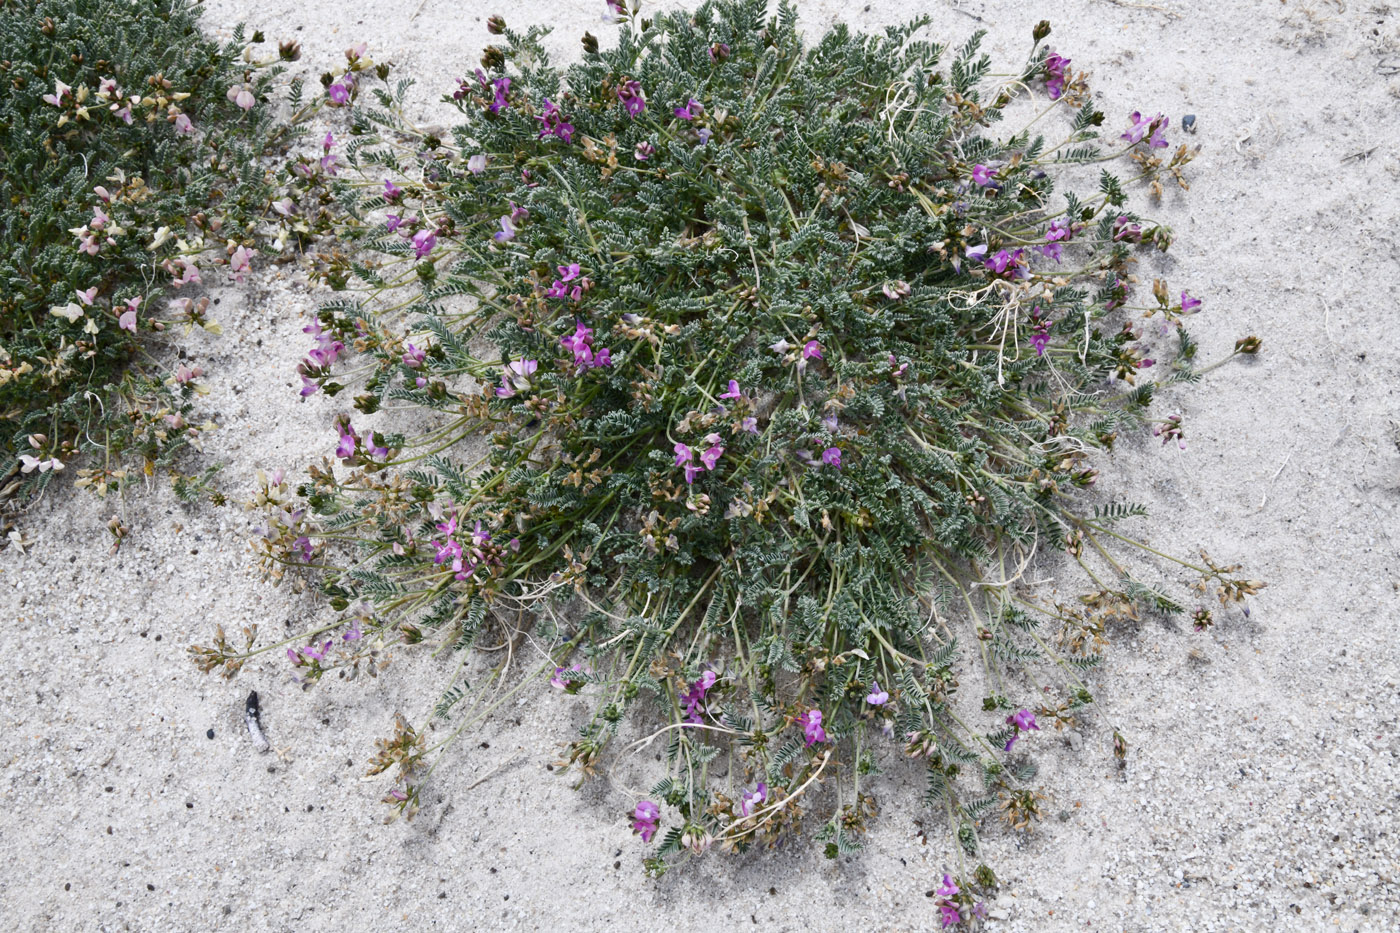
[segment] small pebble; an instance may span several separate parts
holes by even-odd
[[[206,733],[207,738],[211,740],[215,738],[215,729],[209,728]]]
[[[1182,120],[1182,126],[1185,131],[1189,133],[1196,133],[1196,116],[1193,114],[1186,114]]]

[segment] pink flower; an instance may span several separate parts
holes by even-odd
[[[839,447],[834,447],[825,448],[822,454],[822,462],[826,464],[840,469],[842,465],[842,453]]]
[[[996,183],[994,180],[995,170],[983,164],[976,164],[973,170],[972,176],[975,183],[983,187],[996,187]]]
[[[95,286],[85,290],[76,290],[76,295],[79,302],[84,306],[91,306],[95,299],[98,288]]]
[[[246,84],[240,85],[236,84],[229,87],[227,94],[227,99],[246,111],[251,110],[256,103],[256,99],[250,86]]]
[[[1202,302],[1200,299],[1190,297],[1184,290],[1181,294],[1181,313],[1186,314],[1193,313],[1201,306]]]
[[[866,702],[871,705],[876,706],[881,706],[889,701],[889,693],[881,689],[878,682],[873,682],[871,691],[866,697]]]
[[[824,359],[821,346],[817,340],[813,339],[806,342],[803,347],[802,356],[805,359]]]
[[[137,310],[141,304],[142,298],[138,296],[127,301],[127,310],[122,313],[119,317],[119,328],[128,330],[135,335],[137,324]]]
[[[402,189],[396,185],[389,179],[384,179],[384,198],[388,201],[392,202],[397,200],[402,194]]]
[[[172,285],[177,288],[189,283],[202,284],[202,282],[198,268],[194,263],[184,258],[180,258],[174,261],[179,264],[180,270],[178,274],[174,271],[173,264],[168,264],[167,267],[173,277]]]
[[[675,466],[683,466],[693,460],[694,454],[691,448],[687,445],[678,442],[674,444],[675,462]]]
[[[717,444],[715,444],[700,454],[700,458],[706,469],[711,471],[715,470],[718,461],[724,452],[724,447]]]
[[[479,153],[470,157],[467,162],[468,171],[475,175],[481,174],[485,169],[487,165],[487,155]]]
[[[757,435],[758,431],[756,418],[752,416],[747,416],[741,420],[740,426],[740,430]]]
[[[809,746],[819,743],[824,743],[828,741],[828,737],[822,726],[823,715],[818,709],[811,709],[798,720],[803,727],[806,743]]]
[[[62,102],[70,93],[72,87],[55,78],[55,93],[51,95],[42,95],[41,100],[54,106],[61,106]]]
[[[741,397],[741,393],[739,385],[736,380],[731,379],[728,383],[728,387],[727,391],[718,397],[722,399],[737,399]]]
[[[241,245],[235,249],[230,260],[230,271],[235,281],[241,283],[245,274],[250,271],[250,259],[257,252]]]
[[[194,133],[195,129],[189,117],[182,113],[177,116],[174,124],[177,132],[186,135]]]
[[[327,87],[327,96],[332,103],[336,105],[342,105],[348,102],[350,98],[350,89],[345,85],[339,82],[335,82]]]
[[[637,144],[634,150],[634,158],[638,161],[647,161],[656,151],[656,147],[647,141],[642,141]]]

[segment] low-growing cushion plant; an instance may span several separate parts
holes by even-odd
[[[1091,497],[1102,452],[1136,431],[1181,443],[1181,418],[1152,414],[1157,387],[1199,376],[1184,322],[1201,301],[1160,281],[1142,302],[1132,272],[1138,251],[1168,248],[1172,232],[1127,207],[1126,183],[1104,169],[1092,192],[1056,191],[1056,179],[1116,157],[1157,197],[1194,153],[1167,143],[1168,119],[1139,113],[1105,142],[1083,75],[1042,44],[1050,27],[1038,26],[1029,59],[997,77],[974,36],[953,53],[920,38],[921,20],[869,37],[838,26],[809,49],[800,41],[794,7],[739,0],[645,20],[630,12],[611,51],[585,36],[583,61],[562,72],[549,64],[535,27],[522,34],[491,18],[500,41],[451,96],[464,120],[450,135],[416,129],[403,116],[403,89],[355,112],[340,235],[348,247],[325,275],[344,295],[321,309],[300,391],[347,397],[334,454],[298,483],[264,476],[257,503],[266,518],[256,544],[271,576],[319,583],[343,617],[294,641],[234,647],[222,631],[195,659],[231,675],[258,652],[282,648],[301,679],[381,666],[389,645],[423,642],[462,653],[435,711],[446,740],[401,716],[371,764],[398,777],[385,801],[410,814],[445,745],[522,690],[545,682],[590,703],[593,712],[563,756],[568,770],[644,772],[637,750],[665,752],[626,818],[655,849],[648,871],[714,847],[739,852],[809,830],[831,858],[856,849],[875,812],[871,777],[898,754],[919,760],[927,802],[946,817],[960,859],[936,894],[945,923],[971,920],[995,877],[975,860],[988,819],[1028,830],[1042,808],[1025,751],[1039,730],[1072,723],[1092,697],[1081,675],[1097,664],[1113,620],[1183,611],[1176,598],[1131,572],[1124,554],[1156,554],[1124,525],[1144,510]],[[1207,559],[1181,561],[1224,606],[1241,602],[1260,586]],[[1034,585],[1026,569],[1046,559],[1078,568],[1083,593]],[[347,346],[360,354],[349,372],[332,371]],[[1019,107],[1026,128],[999,127]]]
[[[295,121],[265,105],[281,70],[279,59],[296,57],[294,45],[259,61],[240,30],[224,45],[201,35],[195,5],[181,0],[42,0],[0,4],[0,306],[0,457],[5,460],[4,495],[25,498],[39,491],[77,458],[80,484],[102,494],[136,477],[170,469],[176,454],[212,425],[192,423],[200,367],[168,362],[149,336],[171,324],[217,329],[198,290],[215,265],[241,279],[267,225],[275,175],[259,160],[283,154]],[[177,490],[190,495],[202,485],[177,476]]]

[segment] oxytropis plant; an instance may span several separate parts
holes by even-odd
[[[235,649],[224,636],[195,652],[202,665],[232,673],[256,652],[282,648],[302,678],[379,661],[387,645],[424,641],[463,652],[437,710],[455,737],[520,690],[545,683],[593,702],[593,714],[563,756],[583,776],[660,748],[665,767],[626,815],[654,851],[650,872],[695,853],[770,845],[809,826],[830,857],[855,850],[875,811],[871,776],[901,754],[921,762],[929,804],[947,817],[959,860],[937,895],[945,923],[970,922],[995,876],[976,859],[989,817],[1028,830],[1042,806],[1025,752],[1038,730],[1073,722],[1092,697],[1081,675],[1096,665],[1112,620],[1182,608],[1123,559],[1145,546],[1120,526],[1141,508],[1092,506],[1097,453],[1139,430],[1180,442],[1182,422],[1149,414],[1158,385],[1195,379],[1194,347],[1182,324],[1201,301],[1158,284],[1149,303],[1134,300],[1134,254],[1169,247],[1172,232],[1128,209],[1124,183],[1104,170],[1092,194],[1053,190],[1063,168],[1119,159],[1157,192],[1194,154],[1167,144],[1168,119],[1139,115],[1104,148],[1083,76],[1043,45],[1044,23],[1024,64],[996,81],[974,35],[944,69],[945,48],[917,37],[922,21],[867,37],[839,27],[805,49],[790,5],[769,19],[763,2],[729,2],[644,21],[631,11],[611,51],[585,36],[582,64],[553,69],[538,40],[491,19],[500,40],[452,96],[465,121],[447,138],[416,129],[401,117],[401,93],[359,112],[347,152],[345,258],[326,277],[347,294],[319,312],[317,350],[356,351],[359,391],[338,422],[335,455],[292,489],[279,474],[265,480],[258,502],[267,519],[256,544],[270,575],[319,583],[345,618],[295,642]],[[386,800],[411,813],[444,745],[402,717],[372,763],[399,778]],[[1082,597],[1029,584],[1025,568],[1055,552],[1081,571]],[[1230,605],[1262,585],[1207,562],[1176,561]],[[314,357],[302,365],[304,392],[351,393]],[[405,409],[431,414],[431,428],[411,435],[395,420]],[[990,131],[1018,106],[1028,122],[1017,131]],[[519,676],[520,658],[535,653],[537,676]]]

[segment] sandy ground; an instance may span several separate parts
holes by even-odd
[[[1183,555],[1201,546],[1270,582],[1248,618],[1233,613],[1206,635],[1152,621],[1122,633],[1094,687],[1101,703],[1074,741],[1048,733],[1033,740],[1052,815],[1031,838],[989,832],[987,857],[1005,879],[996,930],[1388,930],[1400,926],[1400,653],[1394,633],[1400,575],[1398,409],[1400,308],[1400,12],[1377,2],[1126,2],[802,3],[809,32],[841,19],[867,29],[928,11],[936,37],[958,43],[980,24],[1000,62],[1020,60],[1035,20],[1052,18],[1054,47],[1089,69],[1112,125],[1135,109],[1199,116],[1194,191],[1169,196],[1165,212],[1180,238],[1163,270],[1207,302],[1194,327],[1208,361],[1250,332],[1265,338],[1267,352],[1167,399],[1185,413],[1190,449],[1160,448],[1147,437],[1120,445],[1101,482],[1153,507],[1152,541]],[[370,747],[399,708],[415,715],[429,705],[443,662],[405,657],[382,678],[302,690],[275,657],[251,666],[233,683],[197,673],[183,653],[213,630],[256,621],[269,633],[308,626],[328,613],[317,601],[259,583],[249,568],[250,516],[232,509],[184,509],[162,488],[117,504],[58,490],[25,516],[29,550],[0,552],[0,863],[0,928],[19,931],[732,929],[885,931],[935,929],[930,891],[954,857],[939,819],[919,809],[916,779],[896,765],[883,780],[883,813],[862,856],[829,863],[807,849],[703,860],[654,883],[641,875],[642,848],[622,816],[633,800],[608,781],[575,792],[548,768],[581,703],[543,688],[497,717],[441,771],[417,820],[381,826],[383,784],[361,780]],[[335,400],[300,400],[292,385],[315,295],[274,272],[217,295],[224,338],[193,337],[190,351],[208,371],[230,491],[246,496],[256,467],[298,470],[331,446]],[[463,4],[332,0],[208,1],[207,26],[224,33],[237,19],[304,44],[309,75],[331,68],[353,41],[416,77],[424,117],[486,44],[485,15],[560,26],[553,47],[571,56],[585,27],[610,42],[601,2]],[[248,689],[260,691],[274,754],[257,756],[239,719]],[[117,556],[107,556],[106,519],[120,512],[134,534]],[[1133,744],[1126,773],[1113,768],[1108,748],[1115,724]]]

